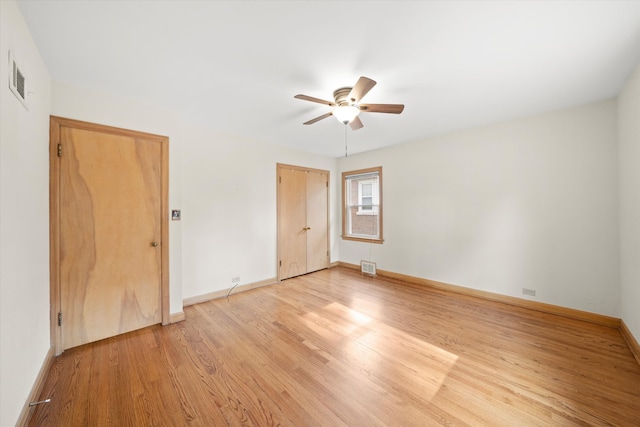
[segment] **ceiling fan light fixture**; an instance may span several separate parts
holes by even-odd
[[[361,76],[353,87],[342,87],[335,90],[333,94],[334,101],[330,101],[301,94],[295,95],[294,98],[330,106],[332,110],[328,112],[303,123],[305,125],[311,125],[330,116],[335,116],[337,120],[345,125],[349,124],[353,131],[363,128],[364,125],[358,116],[360,112],[382,113],[401,114],[404,108],[404,104],[362,104],[360,100],[377,84],[374,80]]]
[[[340,122],[346,125],[355,119],[358,115],[360,111],[356,106],[350,105],[340,105],[333,108],[332,114],[336,117],[336,119]]]

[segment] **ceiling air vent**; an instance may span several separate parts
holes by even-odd
[[[11,72],[9,79],[9,86],[11,90],[18,99],[22,103],[24,107],[28,109],[27,101],[26,78],[21,67],[20,66],[13,56],[11,52],[9,52],[9,68]]]

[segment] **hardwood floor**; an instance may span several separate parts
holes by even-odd
[[[637,426],[640,419],[640,367],[616,329],[419,286],[368,277],[342,267],[287,280],[277,284],[185,308],[186,321],[165,327],[155,326],[70,350],[57,358],[47,378],[41,398],[51,398],[51,403],[38,406],[31,416],[31,426],[189,426],[256,425],[318,426],[435,425],[541,426],[598,425]]]

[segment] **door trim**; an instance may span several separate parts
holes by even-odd
[[[61,329],[58,325],[58,314],[61,310],[60,257],[60,208],[59,204],[60,190],[60,165],[58,154],[58,145],[60,141],[61,128],[65,127],[155,141],[161,144],[161,270],[161,309],[162,325],[170,324],[169,303],[169,210],[168,205],[169,141],[168,137],[65,118],[50,115],[49,172],[49,185],[50,265],[50,322],[51,344],[55,355],[62,354],[63,348]]]
[[[275,262],[278,282],[282,281],[280,274],[279,262],[281,258],[280,247],[280,196],[281,198],[280,191],[279,178],[281,169],[299,170],[300,171],[327,174],[328,186],[330,183],[330,171],[326,170],[287,164],[280,163],[276,163],[276,214],[277,226],[276,230],[277,236],[277,258]],[[331,268],[331,247],[330,242],[331,238],[330,217],[331,200],[330,193],[330,186],[327,189],[327,232],[328,268]]]

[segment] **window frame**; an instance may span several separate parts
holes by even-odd
[[[382,166],[342,172],[342,239],[356,241],[381,244],[383,243],[383,193],[382,188],[383,184],[382,177]],[[375,186],[372,187],[372,197],[373,205],[371,211],[363,211],[361,208],[361,196],[360,192],[361,186],[358,182],[358,208],[353,216],[378,216],[378,236],[367,237],[366,235],[353,234],[348,232],[349,216],[349,209],[354,206],[348,203],[347,197],[349,193],[347,188],[347,184],[354,176],[361,175],[377,173],[378,188],[376,192]],[[371,182],[376,182],[372,178]],[[378,205],[376,210],[376,200]]]

